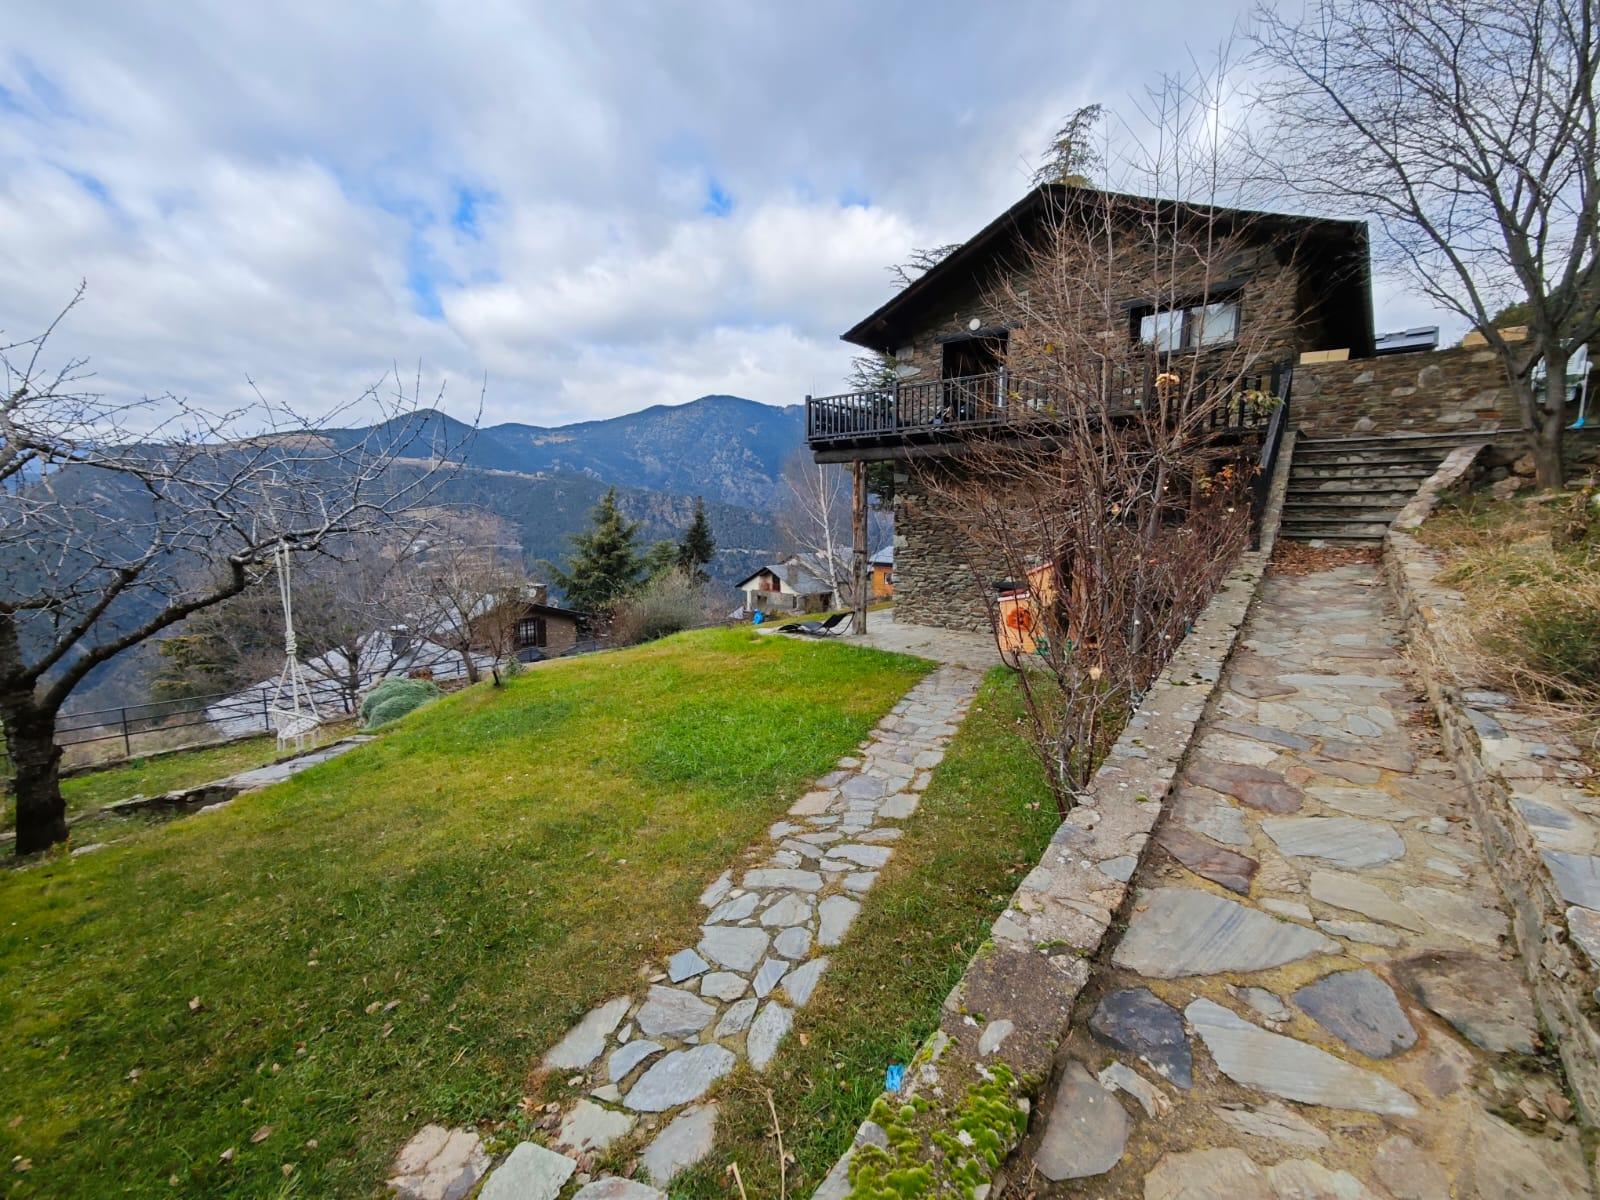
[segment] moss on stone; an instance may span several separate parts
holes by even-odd
[[[920,1097],[895,1107],[883,1096],[873,1106],[869,1119],[884,1130],[888,1146],[864,1145],[855,1150],[850,1167],[850,1200],[933,1200],[943,1198],[970,1200],[990,1179],[1026,1129],[1027,1115],[1016,1099],[1020,1083],[1009,1067],[999,1063],[991,1069],[979,1068],[982,1079],[969,1087],[960,1109],[932,1126],[925,1135],[918,1129],[934,1109]]]

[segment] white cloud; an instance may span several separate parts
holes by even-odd
[[[733,0],[669,6],[638,0],[591,6],[489,0],[468,9],[434,0],[384,6],[56,3],[21,0],[10,7],[0,81],[0,327],[13,335],[37,330],[85,277],[90,295],[62,336],[62,350],[90,354],[107,392],[176,393],[225,404],[247,394],[247,375],[276,397],[324,408],[351,396],[395,361],[450,379],[455,411],[471,411],[483,372],[489,375],[487,419],[554,424],[722,391],[780,404],[839,385],[850,353],[836,335],[888,296],[886,268],[913,247],[967,237],[1024,190],[1029,161],[1061,112],[1093,99],[1115,106],[1151,72],[1225,32],[1238,13],[1163,0],[1107,23],[1098,3],[1018,0],[996,7],[826,1],[802,6],[756,6]]]

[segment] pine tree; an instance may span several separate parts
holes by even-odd
[[[678,544],[678,566],[701,583],[710,578],[704,569],[710,562],[715,554],[716,546],[706,514],[703,498],[697,496],[692,521]]]
[[[572,535],[573,550],[566,571],[552,564],[552,576],[563,592],[568,605],[579,610],[597,612],[607,609],[639,584],[644,565],[633,543],[639,525],[625,521],[617,507],[616,490],[608,490],[591,514],[592,527],[588,532]]]
[[[653,581],[679,569],[680,549],[677,543],[669,539],[664,539],[653,543],[642,559],[644,573],[647,581]]]

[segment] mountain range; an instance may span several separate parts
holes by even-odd
[[[586,527],[589,513],[608,487],[615,487],[623,514],[640,525],[640,549],[657,540],[675,538],[688,525],[696,496],[704,499],[718,552],[709,569],[714,578],[732,583],[775,555],[779,544],[771,509],[780,495],[783,464],[803,446],[803,407],[779,408],[728,395],[708,395],[681,405],[659,405],[613,418],[551,427],[511,423],[477,428],[434,410],[415,413],[376,426],[324,431],[324,435],[342,446],[370,439],[392,446],[397,453],[417,461],[448,459],[461,465],[442,489],[441,500],[488,509],[516,523],[528,559],[560,561],[570,552],[570,536]]]
[[[657,405],[618,417],[551,427],[509,423],[475,429],[436,410],[418,413],[379,426],[327,432],[341,443],[374,434],[387,439],[399,435],[402,453],[427,459],[442,451],[472,468],[532,475],[551,473],[577,474],[625,487],[688,495],[765,510],[777,496],[782,465],[803,445],[803,407],[796,405],[780,408],[729,395],[708,395],[681,405]]]
[[[418,412],[379,425],[320,431],[333,444],[349,447],[370,439],[417,463],[444,458],[458,464],[435,495],[436,502],[485,508],[515,524],[529,566],[541,575],[540,561],[564,562],[571,550],[570,536],[588,527],[591,511],[609,487],[615,487],[623,515],[640,525],[636,544],[642,553],[655,541],[678,538],[690,522],[696,497],[703,498],[718,551],[708,569],[714,580],[731,584],[778,555],[781,542],[772,509],[782,489],[783,463],[803,447],[803,408],[779,408],[732,396],[711,395],[677,406],[660,405],[614,418],[554,427],[508,424],[476,428],[437,411]],[[74,697],[74,709],[142,700],[153,644],[120,656],[93,675]],[[141,501],[132,488],[122,500],[133,514]],[[83,477],[80,486],[103,486],[103,481]]]

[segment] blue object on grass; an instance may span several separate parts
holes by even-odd
[[[764,622],[764,612],[757,610],[752,613],[752,625],[758,625]]]
[[[902,1086],[905,1068],[900,1064],[892,1064],[886,1069],[885,1084],[885,1090],[891,1092],[897,1092]]]

